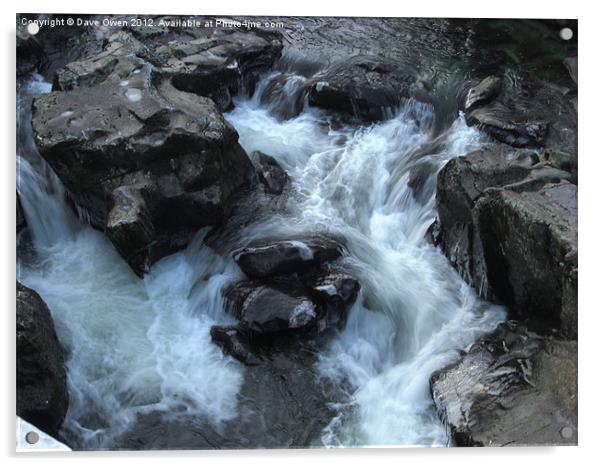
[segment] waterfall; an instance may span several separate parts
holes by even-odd
[[[348,251],[341,264],[357,277],[363,287],[346,326],[319,357],[315,375],[343,387],[335,418],[316,441],[327,446],[395,445],[445,445],[448,438],[435,414],[428,390],[429,374],[450,362],[475,339],[504,319],[504,309],[480,301],[424,235],[435,217],[434,202],[436,173],[448,160],[480,146],[482,138],[459,117],[433,142],[434,108],[410,99],[385,121],[360,127],[336,121],[326,112],[305,106],[298,116],[292,107],[299,105],[305,80],[299,76],[272,74],[259,84],[254,97],[235,100],[235,108],[225,116],[240,133],[240,143],[248,153],[257,149],[276,158],[293,179],[294,191],[288,202],[287,214],[280,214],[246,227],[239,235],[247,242],[267,236],[289,236],[318,231],[344,237]],[[18,189],[36,253],[18,255],[18,280],[39,292],[51,309],[61,343],[66,347],[70,405],[64,427],[66,434],[81,448],[110,448],[112,440],[131,426],[137,415],[157,411],[170,418],[188,416],[216,424],[237,417],[237,397],[246,369],[210,342],[209,327],[232,320],[223,312],[222,288],[243,277],[231,258],[219,255],[202,243],[206,232],[201,230],[186,250],[160,260],[142,281],[134,275],[106,238],[73,214],[60,182],[36,152],[31,131],[31,115],[22,111],[18,116],[22,128],[17,157]],[[414,169],[426,169],[421,196],[415,196],[408,184]],[[28,97],[51,89],[35,77]],[[265,93],[274,79],[285,80],[282,92]]]

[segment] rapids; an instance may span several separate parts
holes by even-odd
[[[345,237],[348,253],[340,263],[358,278],[363,287],[346,326],[319,357],[315,375],[342,388],[335,416],[314,445],[330,446],[401,445],[447,445],[447,431],[436,417],[428,386],[430,374],[449,363],[480,335],[493,329],[506,315],[502,308],[480,301],[425,236],[435,216],[435,175],[446,161],[478,147],[484,142],[477,131],[466,126],[461,115],[453,115],[453,124],[437,131],[435,108],[410,100],[383,122],[362,127],[342,122],[326,112],[306,106],[300,115],[289,119],[278,118],[273,108],[284,103],[261,97],[276,73],[265,77],[252,97],[240,97],[226,117],[240,134],[240,143],[248,154],[257,149],[274,157],[292,177],[294,190],[285,212],[256,222],[238,233],[239,240],[246,243],[269,235],[285,238],[307,232],[322,232]],[[18,120],[17,186],[29,229],[19,237],[17,278],[39,293],[51,309],[59,338],[68,352],[67,362],[70,405],[64,426],[65,436],[80,449],[110,448],[113,440],[129,428],[139,414],[159,411],[169,418],[190,417],[218,425],[237,416],[237,395],[244,377],[245,366],[225,355],[210,340],[209,329],[213,324],[232,322],[223,310],[222,288],[243,277],[230,255],[220,255],[202,243],[206,231],[200,231],[186,250],[159,261],[142,281],[133,273],[104,236],[87,225],[84,211],[75,215],[61,183],[37,153],[32,137],[30,104],[32,97],[51,88],[38,75],[19,89]],[[305,78],[291,74],[280,98],[289,106],[299,97]],[[426,167],[422,195],[414,197],[408,183],[415,168]]]

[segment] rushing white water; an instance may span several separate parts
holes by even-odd
[[[17,279],[39,292],[51,310],[59,338],[68,351],[67,363],[70,404],[64,427],[80,448],[109,448],[113,438],[126,430],[139,414],[155,410],[170,418],[185,416],[216,424],[236,416],[237,395],[242,381],[242,368],[239,363],[223,355],[220,349],[211,343],[209,329],[213,324],[230,321],[223,311],[221,288],[240,277],[240,272],[232,260],[219,257],[201,242],[205,232],[201,232],[186,251],[166,258],[155,265],[151,273],[142,280],[136,277],[103,235],[77,220],[66,203],[63,189],[53,173],[36,152],[32,141],[24,141],[20,149],[27,151],[27,158],[35,161],[35,168],[23,157],[18,157],[18,191],[32,236],[35,253],[20,253],[17,268]],[[29,86],[33,94],[49,90],[49,86]],[[31,115],[21,115],[26,120]]]
[[[285,237],[294,233],[316,231],[327,232],[346,238],[349,255],[343,262],[360,279],[362,290],[345,329],[321,356],[318,368],[319,375],[342,385],[347,381],[351,386],[348,400],[339,406],[339,414],[324,431],[322,443],[329,446],[372,445],[446,445],[448,434],[436,416],[428,388],[430,374],[456,359],[459,349],[464,349],[481,334],[494,328],[505,316],[503,309],[481,302],[455,272],[440,252],[426,241],[425,233],[435,217],[434,194],[436,173],[450,158],[475,149],[481,142],[479,132],[466,126],[462,116],[432,145],[433,107],[410,101],[387,121],[361,128],[345,127],[335,129],[324,112],[308,108],[297,118],[280,121],[271,115],[269,106],[260,104],[261,87],[253,99],[238,102],[229,119],[239,132],[241,145],[249,152],[259,150],[275,157],[292,176],[297,194],[290,203],[292,216],[272,218],[244,233],[255,238],[270,233]],[[428,192],[423,202],[416,202],[408,185],[410,171],[419,162],[432,164],[430,176],[424,181]],[[436,147],[438,152],[430,153],[430,147]]]
[[[345,237],[349,254],[341,262],[360,279],[362,290],[346,327],[319,358],[316,374],[348,389],[335,417],[320,439],[325,445],[444,445],[447,439],[445,429],[436,418],[427,388],[430,374],[450,361],[479,335],[493,328],[504,316],[503,310],[478,300],[437,249],[425,242],[425,232],[434,218],[434,173],[449,159],[480,145],[478,132],[465,126],[461,117],[433,143],[433,108],[411,101],[385,122],[363,127],[336,124],[325,112],[307,108],[297,117],[282,121],[273,116],[271,103],[261,103],[261,95],[269,77],[251,99],[237,100],[235,109],[226,116],[240,134],[240,143],[247,151],[260,150],[276,158],[291,175],[295,189],[286,215],[277,215],[245,229],[241,234],[247,241],[269,235],[286,238],[306,232],[325,232]],[[25,156],[18,158],[19,192],[36,251],[19,258],[18,280],[38,291],[51,308],[59,337],[69,352],[67,364],[71,400],[65,426],[87,448],[108,448],[115,436],[125,431],[138,414],[159,410],[166,416],[193,416],[202,421],[216,423],[236,417],[236,400],[245,369],[210,342],[210,325],[229,321],[223,310],[221,288],[242,277],[231,258],[218,255],[202,243],[202,231],[186,251],[164,258],[142,281],[133,274],[105,237],[76,219],[67,206],[60,183],[35,152],[35,145],[29,140]],[[427,194],[418,203],[408,187],[410,169],[428,161],[432,172],[426,183]],[[284,89],[287,101],[293,102],[304,80],[294,76]],[[37,88],[32,93],[50,90]]]

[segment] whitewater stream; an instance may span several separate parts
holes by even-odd
[[[248,153],[259,150],[274,157],[291,176],[294,189],[285,212],[249,226],[238,234],[247,242],[267,236],[285,238],[309,232],[321,232],[345,238],[348,252],[340,263],[360,281],[362,288],[345,327],[319,356],[315,375],[347,388],[336,407],[336,415],[314,444],[328,446],[401,445],[447,445],[449,437],[435,412],[427,384],[431,373],[451,362],[480,335],[491,330],[506,317],[503,309],[479,300],[473,290],[463,282],[439,250],[428,242],[425,235],[435,216],[435,175],[447,160],[479,147],[484,142],[477,131],[466,126],[461,114],[445,129],[435,131],[435,111],[430,105],[409,101],[383,122],[359,127],[339,123],[328,112],[306,107],[300,115],[287,120],[278,119],[272,109],[284,103],[261,99],[267,84],[278,75],[265,76],[252,97],[235,100],[235,109],[225,115],[240,134],[240,143]],[[234,321],[223,312],[222,288],[244,277],[229,255],[219,255],[202,242],[206,231],[200,231],[186,250],[160,260],[143,280],[137,277],[102,234],[88,226],[84,212],[77,215],[67,201],[61,183],[37,153],[31,132],[31,96],[50,91],[50,85],[37,76],[19,88],[18,115],[17,187],[29,229],[19,240],[17,279],[38,292],[50,307],[61,343],[66,348],[70,404],[63,429],[82,449],[110,448],[114,439],[128,430],[138,416],[157,411],[173,419],[193,417],[217,424],[237,417],[237,398],[246,368],[211,342],[210,326]],[[418,165],[427,168],[422,195],[417,202],[408,184],[411,170]],[[295,101],[305,78],[290,75],[281,98]]]

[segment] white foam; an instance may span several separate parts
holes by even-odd
[[[132,102],[138,102],[142,99],[142,94],[140,90],[135,88],[128,88],[125,93],[125,96]]]
[[[289,243],[294,247],[296,248],[299,253],[299,254],[304,261],[309,261],[314,259],[314,254],[312,250],[306,243],[299,241],[290,241]]]
[[[336,296],[337,294],[337,289],[334,285],[330,284],[326,285],[317,286],[315,289],[324,292],[330,296]]]
[[[289,326],[292,328],[296,328],[304,326],[311,322],[316,316],[315,305],[308,300],[304,300],[304,301],[295,307],[292,312],[289,318]]]

